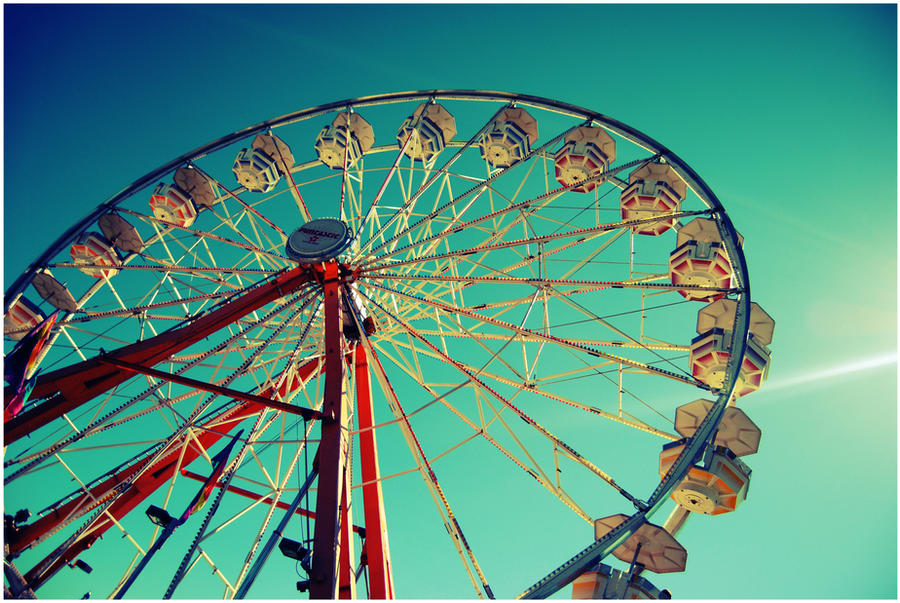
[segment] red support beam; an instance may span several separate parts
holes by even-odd
[[[363,498],[366,532],[366,548],[369,572],[369,595],[371,599],[393,599],[394,595],[388,539],[377,451],[376,433],[373,428],[375,424],[371,393],[371,382],[367,355],[363,346],[356,346],[355,352],[356,412],[359,435]]]
[[[133,375],[132,371],[112,366],[102,360],[119,360],[145,366],[153,366],[255,310],[294,291],[302,285],[315,279],[315,273],[307,267],[301,266],[283,273],[269,282],[249,290],[238,298],[183,326],[103,355],[43,375],[38,378],[31,395],[32,399],[52,397],[48,401],[20,414],[4,425],[5,445],[11,443],[125,381]],[[5,399],[9,397],[10,391],[8,387],[4,394]]]
[[[343,487],[341,496],[340,525],[340,540],[338,580],[339,586],[339,599],[356,599],[356,582],[353,567],[354,553],[353,540],[350,528],[352,524],[352,517],[350,513],[350,474],[351,470],[350,466],[345,466]]]
[[[332,420],[322,425],[318,456],[318,482],[313,550],[313,563],[310,574],[310,599],[336,599],[338,594],[338,561],[340,557],[340,515],[339,510],[343,487],[347,442],[347,410],[342,403],[343,383],[342,327],[338,267],[335,262],[324,263],[323,293],[325,338],[325,379],[323,413]]]

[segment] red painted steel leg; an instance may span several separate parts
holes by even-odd
[[[165,332],[155,337],[123,347],[110,353],[106,357],[151,367],[268,303],[290,293],[315,277],[309,268],[302,266],[284,273],[267,283],[252,289],[238,298],[180,328]],[[83,362],[45,374],[38,378],[30,398],[36,399],[54,396],[49,400],[9,420],[4,426],[5,444],[9,444],[125,381],[132,376],[134,372],[101,362],[99,356]],[[10,391],[4,391],[5,399]]]
[[[325,264],[324,282],[325,380],[323,414],[332,420],[322,425],[318,457],[318,483],[313,550],[313,562],[310,577],[310,597],[314,599],[337,599],[338,578],[337,573],[340,546],[339,537],[339,507],[344,476],[344,463],[346,456],[346,433],[347,413],[342,402],[343,376],[343,358],[341,346],[342,326],[337,263],[330,262]]]
[[[339,569],[339,599],[356,599],[356,582],[353,568],[354,552],[351,528],[352,524],[352,516],[350,512],[350,487],[351,467],[345,466],[344,479],[341,498],[340,548]]]
[[[363,498],[366,532],[366,548],[368,563],[370,599],[390,599],[394,597],[387,530],[386,526],[377,450],[376,434],[374,428],[374,414],[371,396],[371,387],[368,361],[365,350],[362,346],[356,346],[356,377],[357,421],[360,432],[360,457],[363,487]]]

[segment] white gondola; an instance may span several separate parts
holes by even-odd
[[[197,208],[189,195],[174,185],[160,183],[155,189],[149,203],[154,216],[158,219],[175,224],[182,227],[191,227],[197,218]]]
[[[733,269],[714,219],[696,218],[681,228],[678,232],[676,247],[669,256],[669,275],[671,284],[707,287],[713,287],[726,289],[732,286],[733,278]],[[678,292],[688,300],[711,301],[724,297],[725,293],[681,288]]]
[[[16,340],[20,340],[27,335],[30,330],[42,322],[45,318],[38,306],[23,296],[21,296],[12,304],[4,317],[4,334],[11,339]]]
[[[615,160],[616,150],[614,139],[601,127],[580,126],[565,136],[565,145],[555,154],[554,161],[555,177],[560,184],[567,186],[585,183],[570,189],[574,192],[590,192],[607,180],[600,176],[608,170],[611,162]]]
[[[324,127],[317,136],[315,143],[315,149],[320,161],[329,167],[336,170],[343,169],[345,162],[348,167],[354,165],[365,153],[369,151],[374,143],[374,132],[372,126],[357,113],[339,113],[331,124]]]
[[[670,165],[662,163],[649,163],[632,171],[629,176],[629,185],[620,193],[620,209],[622,220],[633,220],[654,217],[678,211],[686,195],[686,184]],[[659,235],[675,226],[676,218],[671,218],[633,226],[632,231],[636,234],[655,236]]]
[[[402,147],[406,144],[405,154],[413,159],[427,163],[435,157],[456,134],[455,118],[442,106],[435,103],[426,104],[422,103],[417,108],[402,124],[397,135],[398,144]],[[418,127],[414,126],[419,119]],[[406,143],[408,136],[410,140]]]
[[[700,334],[691,341],[689,360],[692,375],[699,380],[715,388],[722,387],[731,350],[731,330],[734,320],[737,302],[730,299],[721,299],[702,308],[698,314],[697,332]],[[766,378],[771,357],[771,352],[767,346],[771,342],[774,328],[774,321],[757,303],[750,303],[749,334],[745,354],[738,376],[734,391],[734,397],[740,397],[758,389]]]
[[[506,168],[521,160],[531,152],[531,148],[537,141],[538,133],[536,120],[522,108],[510,108],[501,112],[493,123],[489,131],[482,136],[480,143],[481,155],[489,164],[493,168]]]
[[[118,270],[110,267],[120,265],[120,256],[111,243],[100,233],[86,232],[70,248],[70,254],[74,263],[78,265],[80,270],[87,275],[97,278],[108,278],[117,274]]]

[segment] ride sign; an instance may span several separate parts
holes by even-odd
[[[352,239],[347,225],[341,220],[330,218],[313,220],[295,230],[288,238],[285,250],[288,257],[301,263],[313,263],[327,261],[335,258],[348,247]]]

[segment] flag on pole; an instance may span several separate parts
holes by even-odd
[[[12,389],[12,396],[4,403],[4,423],[20,413],[34,386],[38,363],[59,313],[58,309],[25,335],[4,359],[4,379]]]
[[[179,524],[184,523],[190,515],[199,510],[203,507],[213,489],[221,477],[227,465],[232,449],[244,430],[240,430],[232,439],[231,442],[211,459],[213,469],[210,476],[198,492],[181,517],[177,520]]]

